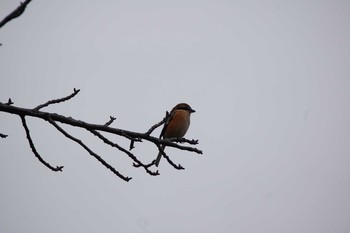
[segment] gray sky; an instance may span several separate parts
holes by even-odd
[[[131,160],[81,130],[63,126],[73,135],[79,137],[123,174],[134,177],[128,184],[117,178],[76,144],[64,137],[46,122],[36,119],[28,119],[28,124],[38,150],[47,161],[55,165],[65,165],[64,172],[55,174],[39,163],[31,152],[19,117],[0,112],[0,132],[10,136],[0,141],[0,232],[218,232],[285,232],[341,233],[350,231],[350,156],[350,25],[350,3],[346,1],[253,1],[226,0],[206,1],[67,1],[50,1],[36,0],[29,5],[24,15],[4,26],[0,31],[0,101],[5,102],[10,96],[17,106],[33,107],[50,99],[62,97],[71,93],[74,87],[82,90],[73,100],[44,109],[95,123],[105,123],[111,115],[118,117],[114,127],[144,132],[177,103],[186,101],[196,110],[187,138],[200,140],[199,148],[205,152],[202,156],[187,152],[171,149],[166,150],[174,161],[183,165],[187,169],[179,172],[162,160],[159,177],[151,177],[141,169],[133,168]],[[156,149],[148,143],[136,144],[135,154],[144,161],[152,161],[157,155]],[[19,1],[1,0],[0,7],[1,19],[18,6]]]

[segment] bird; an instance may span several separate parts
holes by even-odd
[[[179,139],[183,137],[186,133],[190,125],[190,115],[196,111],[191,108],[187,103],[179,103],[172,109],[166,121],[159,137],[161,140],[161,138],[166,139],[175,138]],[[158,168],[160,160],[162,156],[162,154],[159,150],[159,153],[155,161],[155,164]],[[164,152],[165,147],[163,144],[162,148]]]

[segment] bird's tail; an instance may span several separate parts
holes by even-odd
[[[155,163],[156,167],[158,167],[162,156],[162,154],[160,150],[159,153],[156,159]],[[161,147],[164,152],[165,147],[163,144]]]

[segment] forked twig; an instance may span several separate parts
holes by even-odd
[[[111,141],[95,130],[89,130],[90,132],[99,138],[105,143],[113,147],[114,147],[128,155],[135,163],[134,162],[134,167],[143,167],[146,171],[149,174],[153,176],[159,175],[159,173],[158,172],[154,172],[148,169],[150,167],[146,165],[145,165],[140,161],[138,160],[134,154],[124,148],[120,146],[116,143],[111,142]]]
[[[110,120],[103,125],[107,126],[109,126],[117,119],[115,117],[110,116]]]

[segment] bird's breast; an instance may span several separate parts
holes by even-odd
[[[164,136],[166,138],[182,138],[186,133],[189,127],[190,123],[190,115],[188,112],[184,111],[177,111],[172,118],[167,127],[165,131]]]

